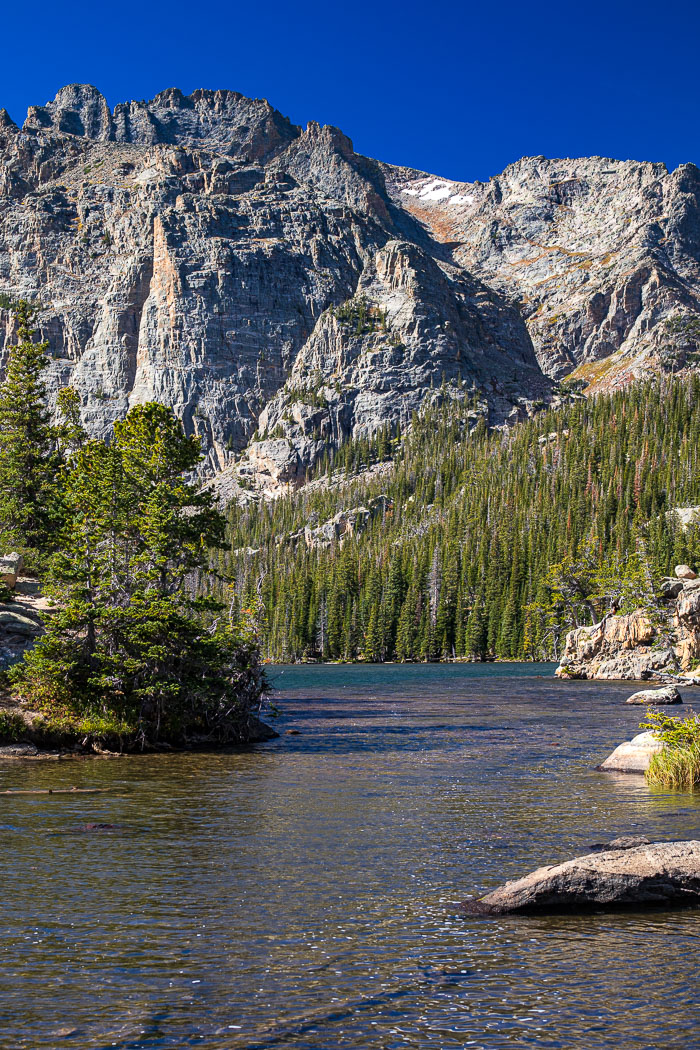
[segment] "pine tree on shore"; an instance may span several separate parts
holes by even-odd
[[[185,480],[202,456],[197,438],[187,436],[171,411],[163,406],[148,404],[135,407],[116,427],[112,442],[88,441],[74,455],[63,478],[65,517],[60,550],[52,559],[45,587],[55,606],[44,637],[13,671],[17,695],[50,718],[60,716],[67,725],[90,727],[99,719],[102,732],[125,734],[141,745],[164,740],[183,742],[196,735],[219,742],[245,739],[252,705],[259,696],[262,684],[255,644],[243,641],[223,614],[221,604],[196,595],[190,575],[206,566],[209,549],[222,543],[225,521],[214,505],[213,496]]]

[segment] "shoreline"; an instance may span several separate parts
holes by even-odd
[[[89,741],[85,739],[83,743],[76,743],[75,735],[66,733],[63,743],[59,736],[55,746],[42,743],[43,736],[41,730],[33,731],[31,724],[24,719],[28,731],[18,738],[0,743],[0,760],[39,760],[62,761],[86,759],[115,759],[130,756],[145,756],[199,753],[214,753],[228,751],[244,751],[258,744],[277,738],[279,734],[270,726],[257,717],[251,717],[249,724],[250,734],[245,741],[220,743],[196,740],[186,745],[163,742],[142,747],[128,746],[116,750],[101,746],[99,741]],[[2,703],[0,710],[24,718],[21,706]]]

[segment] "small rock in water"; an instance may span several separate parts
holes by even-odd
[[[590,854],[561,863],[540,868],[520,879],[509,882],[478,900],[466,903],[465,910],[473,914],[499,915],[514,913],[526,914],[567,912],[581,912],[592,909],[603,909],[700,905],[700,840],[614,846],[596,854]],[[626,836],[612,842],[629,842],[634,837]]]
[[[675,685],[670,685],[660,689],[654,689],[644,690],[634,693],[625,701],[627,704],[650,705],[666,705],[679,704],[683,703],[681,695]]]
[[[19,742],[0,747],[0,757],[33,757],[38,755],[38,748],[34,745],[30,743],[20,743]]]
[[[590,848],[597,852],[612,850],[622,850],[629,849],[644,845],[650,845],[650,840],[645,836],[621,836],[612,840],[606,844],[593,844]]]

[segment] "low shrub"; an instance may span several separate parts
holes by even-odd
[[[658,710],[650,710],[647,714],[647,721],[641,724],[641,728],[653,731],[664,744],[663,750],[653,755],[646,776],[648,782],[662,787],[684,791],[692,791],[700,785],[700,719],[692,710],[686,718],[668,715]]]
[[[122,750],[136,738],[136,727],[111,713],[88,712],[80,713],[66,709],[59,709],[52,712],[43,714],[34,721],[31,732],[33,740],[41,747],[67,747],[77,745]]]
[[[27,736],[27,726],[24,720],[20,715],[5,711],[0,711],[0,744],[4,744],[13,743]]]

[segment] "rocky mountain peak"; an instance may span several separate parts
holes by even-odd
[[[492,424],[512,422],[552,396],[555,379],[570,375],[592,391],[656,371],[694,368],[700,347],[700,171],[690,164],[669,173],[663,165],[601,158],[523,158],[488,182],[460,182],[362,157],[342,130],[312,121],[302,131],[265,100],[247,98],[236,91],[168,88],[151,100],[108,105],[96,86],[71,84],[44,106],[30,108],[22,133],[0,112],[0,292],[4,302],[22,296],[41,301],[40,330],[52,345],[51,391],[71,382],[81,394],[83,420],[92,434],[104,434],[134,404],[148,399],[169,403],[204,446],[209,470],[270,460],[268,475],[299,481],[327,446],[406,419],[436,394],[478,401]],[[6,343],[14,336],[10,313],[0,307]]]
[[[85,84],[70,84],[60,89],[54,99],[43,106],[30,107],[22,130],[26,132],[51,130],[56,133],[63,133],[98,140],[106,141],[112,138],[112,116],[104,97],[95,86]]]
[[[93,85],[71,84],[60,89],[55,98],[44,106],[31,106],[22,130],[31,133],[49,132],[60,135],[71,135],[96,141],[130,143],[143,145],[166,144],[186,147],[215,149],[230,155],[248,154],[252,159],[267,159],[288,146],[302,132],[265,100],[251,100],[235,91],[198,89],[188,96],[177,88],[166,89],[150,101],[134,101],[118,104],[112,113],[103,95]]]
[[[11,130],[15,132],[19,130],[14,122],[5,108],[0,108],[0,129],[7,131]]]

